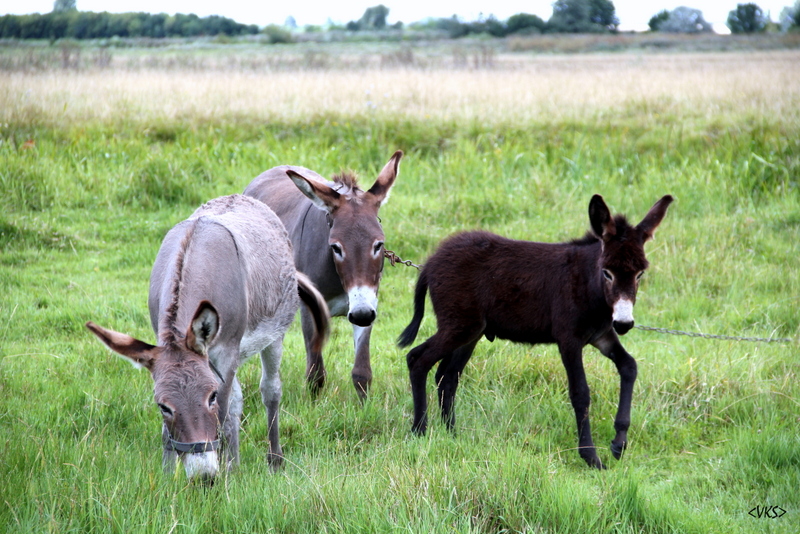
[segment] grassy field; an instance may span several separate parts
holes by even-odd
[[[83,326],[87,320],[152,341],[146,304],[149,272],[164,233],[207,198],[242,191],[253,177],[276,164],[297,163],[327,175],[354,168],[368,186],[396,148],[405,151],[397,184],[381,215],[389,249],[422,264],[440,240],[456,230],[482,228],[516,238],[552,242],[581,236],[588,228],[587,203],[594,192],[637,221],[663,193],[677,198],[647,251],[651,266],[638,296],[636,315],[639,324],[717,334],[798,338],[800,323],[800,52],[782,51],[728,54],[516,56],[485,69],[288,69],[277,72],[153,69],[12,71],[0,76],[0,325],[0,527],[9,532],[355,532],[705,533],[796,532],[800,523],[800,350],[797,344],[722,341],[631,331],[622,341],[639,363],[628,452],[617,462],[608,451],[619,386],[614,365],[589,347],[583,352],[592,394],[593,431],[608,471],[590,471],[580,459],[563,368],[556,347],[480,342],[459,389],[457,433],[450,435],[434,416],[426,438],[409,435],[412,406],[404,355],[393,342],[410,319],[415,269],[386,266],[373,342],[374,386],[367,404],[360,406],[349,379],[352,356],[350,326],[338,318],[326,354],[329,383],[316,401],[306,391],[299,324],[288,334],[283,364],[282,442],[288,467],[276,475],[266,467],[266,431],[255,360],[239,370],[245,397],[240,467],[209,490],[187,485],[183,473],[162,474],[158,410],[152,400],[152,380],[106,350]],[[755,506],[785,509],[781,518],[752,517]],[[430,335],[436,326],[429,308],[419,337]]]

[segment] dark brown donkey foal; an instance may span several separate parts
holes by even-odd
[[[451,430],[455,422],[454,401],[460,375],[482,335],[491,341],[497,338],[526,343],[557,343],[567,374],[570,398],[576,415],[580,456],[592,467],[603,468],[592,441],[589,417],[590,396],[582,360],[582,348],[589,343],[614,362],[620,376],[620,398],[615,423],[616,435],[611,444],[611,452],[618,460],[626,446],[633,387],[637,374],[636,362],[624,349],[618,338],[633,327],[633,308],[640,278],[648,265],[644,251],[644,243],[651,239],[673,199],[669,194],[660,199],[637,226],[631,226],[621,214],[613,217],[600,195],[595,195],[588,206],[592,231],[580,240],[554,244],[512,240],[481,231],[456,234],[443,242],[421,271],[415,290],[413,319],[397,341],[402,348],[410,345],[417,335],[424,312],[425,295],[428,290],[438,322],[438,332],[407,354],[414,405],[413,431],[422,435],[427,427],[426,379],[431,367],[440,360],[436,380],[443,421]]]

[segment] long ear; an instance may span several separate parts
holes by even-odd
[[[208,348],[216,336],[219,330],[219,317],[215,308],[207,301],[202,301],[199,305],[194,317],[186,334],[186,344],[187,348],[201,355],[207,356]]]
[[[589,216],[592,229],[596,235],[604,241],[609,237],[615,235],[616,231],[616,227],[613,221],[609,210],[601,195],[595,194],[592,198],[589,205]]]
[[[659,225],[666,214],[667,209],[674,199],[671,195],[666,195],[655,203],[637,227],[643,234],[643,241],[646,242],[652,238],[656,229]]]
[[[379,203],[379,205],[383,205],[388,199],[391,188],[394,183],[399,171],[399,163],[403,155],[402,151],[398,149],[393,155],[380,173],[376,181],[368,191],[374,196]]]
[[[106,329],[90,321],[86,323],[86,327],[93,333],[108,347],[130,361],[135,367],[139,368],[144,367],[152,371],[153,365],[157,358],[159,352],[157,347],[136,339],[128,335]]]
[[[310,199],[315,206],[324,211],[331,213],[340,205],[340,194],[325,184],[310,180],[291,169],[285,171],[289,177],[303,194]]]

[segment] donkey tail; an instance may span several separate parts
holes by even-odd
[[[397,342],[398,346],[402,348],[409,346],[415,339],[418,333],[424,314],[425,297],[428,290],[428,282],[425,270],[423,270],[418,278],[415,290],[414,299],[414,314],[411,322],[400,335]]]
[[[296,276],[299,296],[311,313],[315,327],[315,331],[311,341],[312,350],[320,353],[330,333],[330,315],[328,307],[324,298],[307,275],[297,270]]]

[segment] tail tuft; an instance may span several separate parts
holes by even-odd
[[[308,276],[298,271],[296,274],[298,287],[298,292],[301,299],[308,308],[312,316],[315,328],[315,332],[311,342],[313,350],[320,353],[330,333],[330,313],[324,298],[315,286]]]

